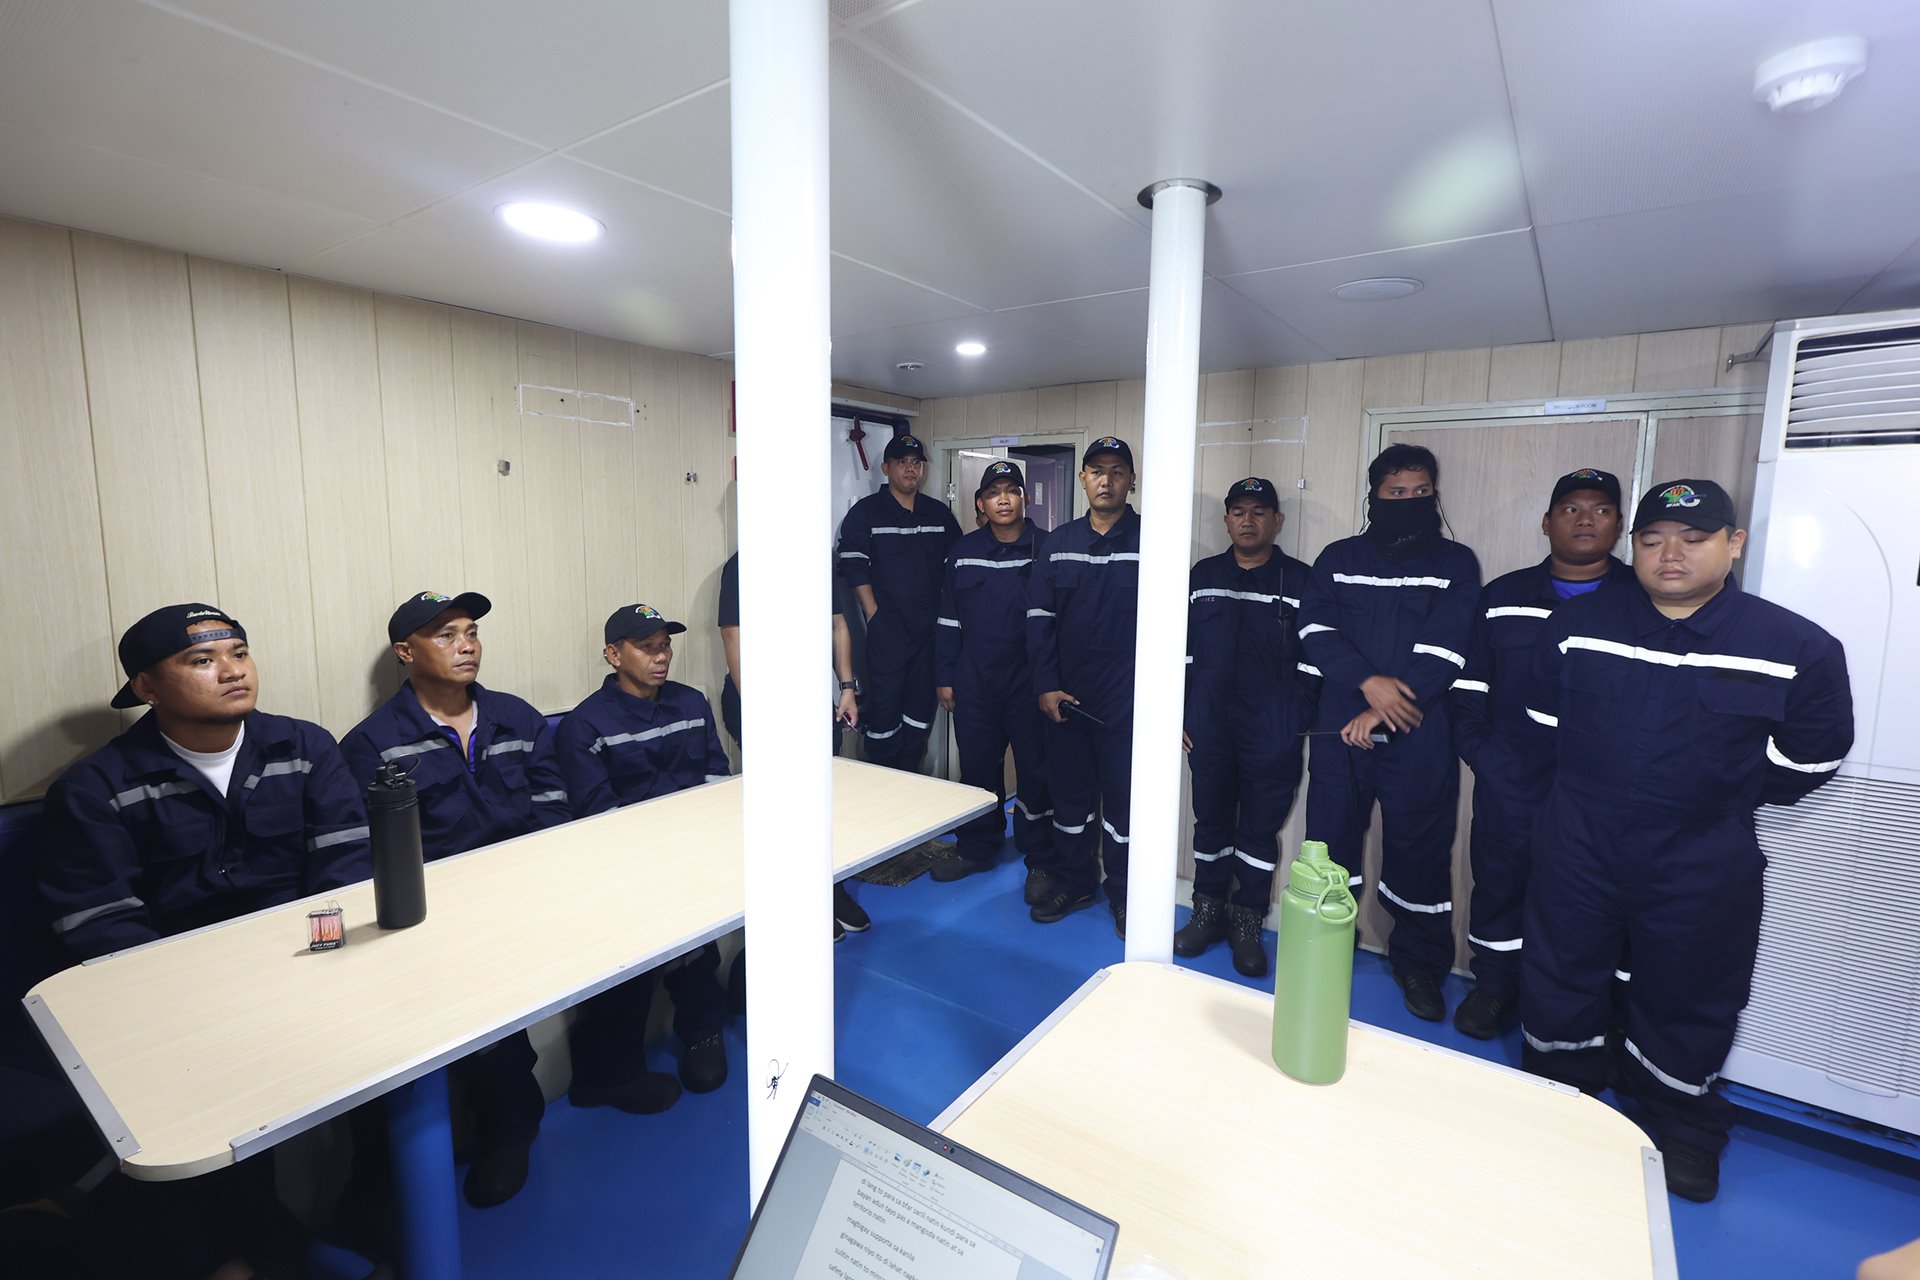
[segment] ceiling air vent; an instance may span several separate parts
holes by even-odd
[[[1877,443],[1909,443],[1920,441],[1920,325],[1827,335],[1803,340],[1796,350],[1786,429],[1788,448]]]

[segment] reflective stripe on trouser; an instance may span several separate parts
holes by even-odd
[[[1725,1147],[1733,1109],[1711,1087],[1730,1050],[1739,1014],[1747,1002],[1758,941],[1765,861],[1743,816],[1689,817],[1658,813],[1595,794],[1577,794],[1562,784],[1540,812],[1527,903],[1522,985],[1523,1059],[1528,1069],[1591,1090],[1606,1084],[1609,1063],[1603,1049],[1543,1050],[1541,1045],[1579,1044],[1607,1034],[1612,1002],[1623,994],[1626,1003],[1619,1083],[1642,1104],[1656,1139],[1685,1141],[1717,1152]],[[1616,984],[1622,954],[1631,954],[1633,981]]]
[[[867,762],[912,772],[921,770],[936,701],[933,679],[933,636],[915,637],[889,625],[869,633],[866,653],[868,672],[860,700],[862,753]]]
[[[1488,773],[1475,776],[1470,843],[1473,882],[1468,933],[1473,954],[1472,969],[1480,989],[1512,999],[1517,997],[1523,946],[1525,901],[1534,822],[1545,796],[1507,778],[1496,754],[1482,758]]]
[[[1032,866],[1045,856],[1052,842],[1052,805],[1046,765],[1046,721],[1024,681],[1013,690],[994,693],[956,686],[953,725],[958,749],[961,783],[992,791],[1004,803],[1005,756],[1010,746],[1013,753],[1017,792],[1022,804],[1015,806],[1012,822],[1014,842]],[[976,861],[992,861],[1005,835],[1005,817],[999,806],[958,829],[958,854]]]
[[[1109,719],[1104,729],[1070,715],[1064,724],[1049,724],[1047,752],[1054,815],[1052,844],[1045,869],[1064,890],[1077,893],[1091,890],[1099,877],[1096,858],[1103,857],[1110,895],[1124,898],[1128,844],[1105,830],[1109,827],[1123,837],[1129,835],[1132,731],[1131,717]]]
[[[1195,860],[1194,892],[1258,910],[1264,918],[1270,905],[1274,870],[1257,863],[1279,863],[1278,834],[1293,804],[1303,764],[1303,742],[1291,720],[1278,712],[1248,717],[1219,717],[1203,712],[1192,717],[1194,747],[1189,756],[1195,849],[1210,851],[1227,850],[1227,857]]]
[[[1453,962],[1451,848],[1456,828],[1458,770],[1442,708],[1429,709],[1420,729],[1367,752],[1347,746],[1331,735],[1311,738],[1306,838],[1326,842],[1334,861],[1359,876],[1364,840],[1377,799],[1382,817],[1381,901],[1395,922],[1387,944],[1391,962],[1442,978]]]

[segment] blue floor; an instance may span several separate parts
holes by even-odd
[[[1021,899],[1024,870],[1008,860],[991,873],[944,886],[923,877],[906,887],[854,886],[876,924],[835,947],[838,1076],[849,1086],[916,1120],[929,1121],[1098,968],[1122,960],[1122,946],[1102,905],[1047,927],[1030,924]],[[730,1079],[716,1094],[686,1097],[665,1115],[637,1117],[557,1103],[548,1109],[526,1190],[506,1206],[480,1212],[461,1206],[466,1276],[695,1280],[723,1276],[749,1217],[744,1102],[751,1075],[739,1018],[727,1029]],[[1724,1162],[1721,1196],[1710,1206],[1671,1200],[1680,1272],[1688,1279],[1851,1276],[1859,1259],[1920,1235],[1920,1165],[1773,1121],[1738,1126]],[[1489,1045],[1407,1015],[1382,959],[1363,953],[1355,965],[1355,1018],[1492,1060],[1518,1064],[1518,1032]],[[1191,965],[1238,982],[1222,945]],[[1467,988],[1457,977],[1446,984],[1450,1006]],[[661,1050],[656,1066],[671,1071],[673,1059]]]

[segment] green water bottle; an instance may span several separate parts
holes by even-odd
[[[1308,840],[1290,870],[1288,884],[1281,898],[1278,934],[1272,1049],[1275,1064],[1290,1077],[1308,1084],[1330,1084],[1341,1079],[1346,1062],[1357,905],[1347,885],[1348,871],[1331,861],[1325,843]]]

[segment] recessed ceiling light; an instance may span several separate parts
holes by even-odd
[[[1859,37],[1837,37],[1815,41],[1789,49],[1764,61],[1755,71],[1754,95],[1774,112],[1814,110],[1836,99],[1849,83],[1865,71],[1869,41]]]
[[[965,357],[977,357],[985,354],[987,350],[985,344],[978,341],[968,340],[956,345],[955,350],[958,355]]]
[[[536,238],[556,242],[573,244],[589,242],[599,237],[605,229],[602,223],[586,214],[560,206],[535,202],[511,202],[499,206],[498,212],[504,222],[518,232]]]
[[[1332,297],[1347,301],[1377,301],[1395,299],[1409,296],[1422,290],[1424,286],[1422,281],[1410,278],[1392,277],[1380,277],[1355,280],[1344,283],[1331,290]]]

